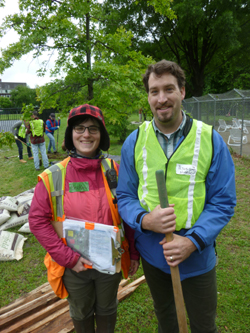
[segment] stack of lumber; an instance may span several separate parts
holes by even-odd
[[[4,307],[0,308],[0,333],[16,333],[20,332],[25,333],[68,333],[74,331],[73,323],[69,314],[69,308],[67,300],[58,298],[51,289],[49,283],[46,283],[26,295],[21,297],[12,303]],[[122,280],[119,286],[117,297],[119,301],[121,301],[131,294],[137,287],[145,281],[144,275],[130,283],[130,279]]]

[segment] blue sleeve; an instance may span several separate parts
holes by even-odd
[[[119,171],[117,193],[118,202],[118,206],[119,212],[122,218],[132,229],[137,230],[144,233],[149,233],[141,229],[141,221],[143,216],[148,213],[148,212],[141,207],[138,196],[138,187],[139,181],[137,173],[135,169],[134,160],[134,149],[136,141],[138,130],[135,130],[126,140],[123,145],[121,152],[121,159]]]
[[[51,131],[53,131],[57,129],[57,126],[53,127],[52,128],[50,120],[47,120],[46,123],[47,128]]]
[[[222,229],[227,225],[234,213],[234,208],[236,204],[235,174],[235,170],[233,161],[228,148],[219,133],[213,130],[213,146],[214,152],[212,162],[206,180],[206,197],[204,209],[194,226],[186,232],[186,236],[191,239],[196,246],[200,253],[206,247],[214,243],[216,238]]]

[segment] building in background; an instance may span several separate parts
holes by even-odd
[[[8,97],[8,99],[11,95],[10,94],[12,90],[16,88],[16,87],[21,85],[22,86],[27,86],[27,84],[26,83],[16,82],[2,82],[1,78],[0,81],[0,97]]]

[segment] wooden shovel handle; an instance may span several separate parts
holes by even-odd
[[[188,333],[186,314],[183,295],[178,265],[174,267],[170,267],[172,283],[176,309],[177,316],[179,328],[180,333]],[[156,178],[157,184],[160,203],[161,208],[165,208],[169,207],[167,192],[165,181],[165,176],[163,170],[157,170],[155,174],[156,174]],[[173,233],[165,234],[166,241],[169,242],[173,240]]]

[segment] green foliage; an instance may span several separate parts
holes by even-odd
[[[36,91],[41,105],[40,109],[55,108],[66,115],[71,108],[87,102],[101,107],[110,126],[119,126],[123,126],[124,120],[128,119],[129,115],[144,104],[146,95],[142,86],[141,77],[149,63],[153,62],[152,58],[135,51],[132,46],[133,34],[125,29],[120,27],[111,33],[105,33],[101,26],[104,16],[102,5],[96,0],[90,0],[80,1],[70,0],[66,2],[45,2],[41,0],[19,0],[21,13],[12,15],[6,18],[0,30],[3,35],[11,27],[19,34],[20,40],[3,50],[0,62],[0,72],[11,66],[14,60],[33,50],[35,58],[45,51],[57,52],[57,58],[55,62],[55,66],[51,71],[51,76],[61,76],[61,79],[56,79],[43,87],[37,87]],[[48,61],[44,62],[39,71],[39,75],[44,75]],[[124,137],[124,129],[120,127],[121,139],[122,141]],[[35,105],[34,101],[30,102]]]
[[[8,108],[12,107],[12,105],[11,100],[7,97],[0,96],[0,107],[3,108]]]
[[[31,104],[38,105],[38,102],[36,98],[36,89],[32,89],[28,87],[19,85],[21,86],[18,86],[11,91],[11,96],[10,98],[12,102],[15,107],[22,107],[23,104]]]
[[[234,88],[235,79],[242,80],[240,75],[250,71],[249,57],[250,45],[250,35],[245,33],[250,29],[250,8],[248,2],[238,0],[234,1],[220,0],[205,1],[201,0],[176,0],[171,3],[167,1],[155,1],[105,0],[104,9],[108,16],[104,24],[106,31],[112,33],[116,27],[122,26],[134,33],[133,46],[136,50],[140,50],[144,55],[149,55],[157,61],[164,59],[175,61],[185,70],[187,81],[187,97],[203,95],[203,89],[210,93],[209,89],[221,89],[220,93]],[[176,17],[166,16],[164,4],[170,6]],[[225,89],[219,82],[225,78],[229,87]],[[109,20],[110,15],[112,19],[112,25]],[[220,70],[226,65],[224,71]]]
[[[148,7],[149,5],[153,6],[156,13],[158,13],[167,17],[171,20],[175,19],[177,18],[174,12],[171,8],[171,4],[173,3],[173,0],[147,0]],[[136,4],[140,1],[145,1],[143,0],[137,0],[136,3]]]
[[[9,132],[0,132],[0,148],[4,147],[2,146],[7,146],[11,148],[13,143],[15,143],[15,140],[13,134]]]

